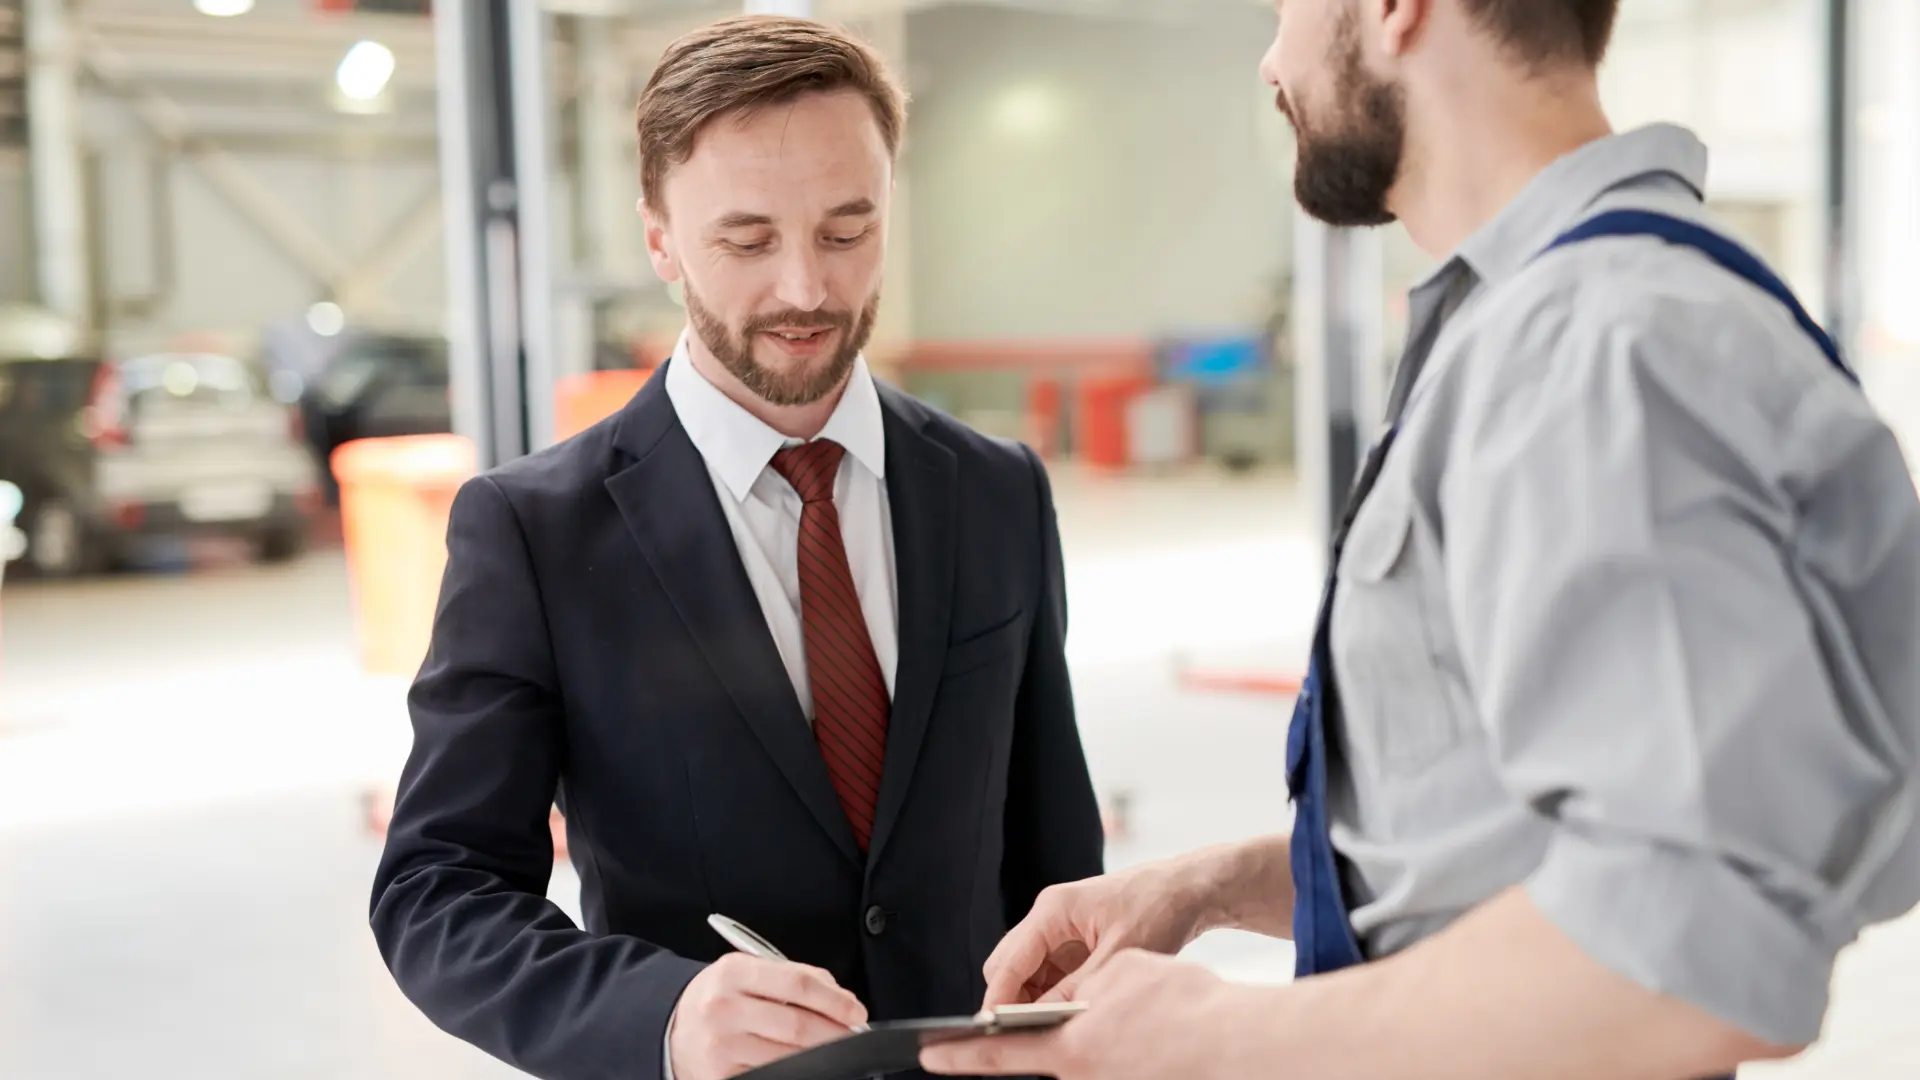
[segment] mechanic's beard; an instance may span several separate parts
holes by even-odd
[[[775,406],[798,406],[816,403],[842,385],[871,335],[879,306],[879,292],[870,297],[856,318],[846,312],[789,310],[752,316],[735,332],[701,302],[691,286],[684,288],[684,296],[690,324],[712,356],[753,394]],[[828,328],[841,330],[839,347],[829,356],[780,371],[758,361],[753,354],[753,346],[760,333],[777,328]]]
[[[1332,124],[1324,129],[1310,121],[1280,91],[1276,104],[1295,129],[1297,150],[1294,184],[1295,199],[1309,215],[1334,227],[1363,227],[1383,225],[1396,220],[1387,203],[1403,166],[1406,141],[1405,97],[1401,85],[1374,77],[1363,64],[1356,23],[1349,15],[1336,32],[1335,52],[1340,60],[1332,99],[1341,104]]]

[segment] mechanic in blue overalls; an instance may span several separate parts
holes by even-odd
[[[1399,222],[1442,265],[1416,289],[1384,434],[1365,462],[1338,535],[1309,676],[1289,733],[1287,766],[1296,817],[1292,835],[1227,845],[1050,891],[987,962],[989,1004],[1053,996],[1088,1002],[1090,1010],[1051,1034],[979,1040],[927,1050],[929,1068],[952,1074],[1045,1074],[1072,1080],[1258,1078],[1664,1080],[1731,1075],[1740,1062],[1792,1055],[1820,1034],[1835,955],[1867,926],[1904,913],[1920,898],[1920,504],[1902,454],[1829,341],[1770,270],[1714,224],[1701,204],[1708,154],[1688,132],[1666,125],[1613,134],[1595,80],[1618,0],[1283,0],[1279,35],[1262,68],[1299,136],[1295,196],[1313,216],[1344,227]],[[1293,938],[1300,978],[1281,987],[1237,987],[1166,955],[1220,926]]]

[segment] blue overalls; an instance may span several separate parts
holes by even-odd
[[[1296,812],[1290,856],[1296,894],[1292,925],[1296,951],[1296,976],[1304,977],[1365,963],[1366,959],[1353,930],[1340,879],[1340,866],[1331,841],[1326,805],[1328,717],[1337,715],[1339,699],[1330,652],[1329,627],[1340,555],[1357,512],[1374,485],[1400,426],[1401,415],[1394,415],[1386,433],[1367,454],[1334,534],[1328,579],[1323,592],[1313,642],[1310,665],[1289,726],[1287,745],[1288,781]],[[1599,237],[1650,236],[1697,250],[1781,301],[1841,374],[1857,383],[1831,339],[1807,314],[1784,283],[1760,261],[1732,241],[1693,222],[1650,211],[1626,209],[1603,212],[1559,236],[1545,251]]]

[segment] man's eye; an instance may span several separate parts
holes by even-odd
[[[827,242],[840,247],[851,247],[863,240],[867,234],[863,232],[850,236],[830,236]]]
[[[764,240],[750,243],[728,242],[729,248],[736,253],[745,254],[753,254],[765,250],[768,245]]]

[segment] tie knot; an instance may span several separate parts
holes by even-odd
[[[773,456],[772,465],[792,486],[805,503],[831,502],[838,469],[845,452],[844,447],[828,439],[817,439],[810,442],[780,450]]]

